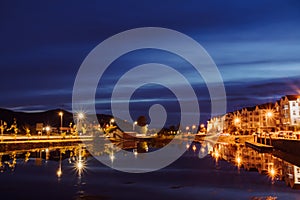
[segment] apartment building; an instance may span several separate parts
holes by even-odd
[[[222,116],[215,117],[208,121],[208,125],[207,128],[208,132],[217,130],[226,133],[253,134],[251,133],[273,132],[283,130],[295,130],[300,128],[300,96],[294,95],[286,95],[279,100],[274,103],[270,102],[252,107],[246,107],[242,109],[232,112],[226,114]]]

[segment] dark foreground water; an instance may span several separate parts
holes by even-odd
[[[212,154],[200,159],[198,155],[202,152],[209,150],[198,143],[192,145],[184,155],[171,165],[161,170],[153,172],[141,174],[132,174],[115,171],[101,164],[95,159],[87,154],[82,147],[69,147],[27,151],[21,152],[7,152],[1,154],[0,195],[0,199],[75,199],[185,199],[270,199],[286,199],[293,200],[300,199],[300,190],[291,189],[278,176],[273,179],[269,176],[260,173],[254,169],[249,167],[249,161],[245,161],[245,167],[242,163],[234,164],[234,160],[230,160],[233,154],[239,152],[249,153],[250,151],[243,147],[221,146],[215,149]],[[243,168],[246,167],[253,171],[247,171]],[[78,161],[83,161],[79,166]],[[219,151],[216,156],[216,149]]]

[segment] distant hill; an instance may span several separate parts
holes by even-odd
[[[24,126],[29,126],[33,128],[36,126],[36,123],[43,123],[50,126],[55,127],[60,127],[60,121],[61,119],[58,113],[62,111],[64,113],[63,118],[63,126],[65,127],[69,126],[70,122],[74,123],[73,117],[72,113],[65,110],[58,109],[50,110],[43,112],[35,112],[31,113],[25,112],[18,112],[6,109],[0,108],[0,120],[1,120],[5,121],[8,125],[9,127],[13,122],[15,117],[16,121],[17,119],[17,124],[19,128],[23,127]],[[102,124],[104,123],[108,123],[112,116],[109,115],[99,114],[97,116],[100,123]]]

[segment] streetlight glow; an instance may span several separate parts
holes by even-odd
[[[240,117],[239,119],[238,117],[234,119],[234,123],[236,124],[240,123]]]
[[[45,130],[47,131],[45,132],[49,132],[51,128],[49,127],[51,126],[46,126]]]
[[[273,117],[273,112],[272,111],[268,111],[266,114],[267,117],[269,118]]]
[[[58,178],[60,178],[62,175],[62,171],[60,167],[57,171],[57,173],[56,173]]]
[[[82,120],[83,118],[84,120],[85,116],[83,112],[79,112],[77,115],[78,119]]]
[[[192,148],[194,152],[197,150],[196,146],[194,144]]]
[[[110,126],[112,126],[112,125],[115,121],[115,119],[113,117],[110,121]]]
[[[61,111],[60,113],[59,111],[60,121],[60,133],[62,134],[63,120],[63,114],[65,114]]]
[[[189,131],[190,127],[188,125],[186,128],[186,131]]]

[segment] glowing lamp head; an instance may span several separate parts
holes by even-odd
[[[48,126],[44,129],[48,132],[48,130],[49,132],[51,128]]]
[[[234,121],[236,124],[239,123],[240,123],[240,118],[235,118]]]
[[[62,175],[62,170],[60,169],[58,169],[56,175],[57,173],[57,177],[60,178]]]
[[[77,119],[81,119],[80,120],[85,118],[85,117],[84,113],[80,112],[81,113],[78,113],[77,117],[79,118]]]
[[[273,112],[272,111],[268,111],[266,114],[267,117],[269,118],[273,116]]]

